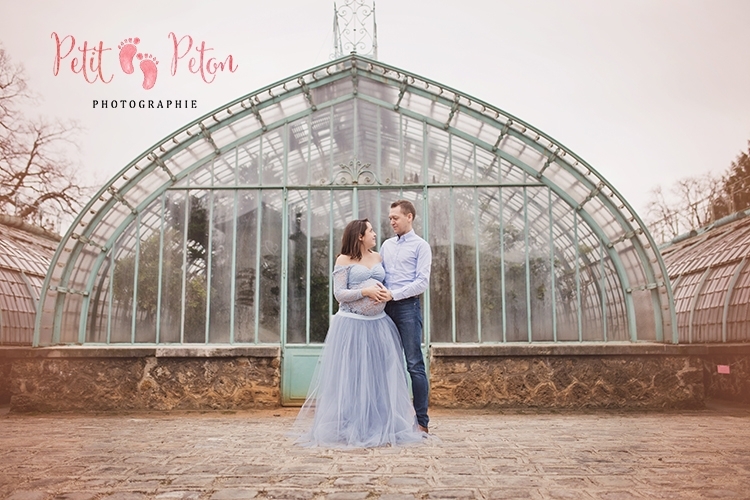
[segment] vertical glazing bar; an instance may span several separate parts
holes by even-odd
[[[359,128],[358,117],[358,99],[354,98],[353,101],[353,132],[352,130],[353,136],[353,152],[354,158],[358,158],[358,132]]]
[[[424,294],[424,298],[423,302],[424,306],[423,317],[424,341],[426,346],[430,346],[431,330],[431,311],[430,288],[429,285]],[[422,214],[428,214],[429,198],[429,191],[425,183],[423,190],[423,195]],[[423,234],[422,236],[425,241],[430,241],[429,225],[429,217],[424,216],[423,221]],[[426,368],[429,370],[429,363]]]
[[[455,223],[454,210],[450,209],[449,212],[449,246],[450,250],[449,257],[449,264],[451,299],[451,338],[453,343],[457,342],[456,302],[456,282],[455,259]],[[454,189],[451,185],[449,192],[450,207],[455,207],[454,194]]]
[[[426,123],[426,121],[422,121],[422,156],[421,169],[420,176],[422,184],[427,185],[428,183],[428,162],[430,145],[429,134],[429,129]]]
[[[133,302],[132,307],[131,330],[131,344],[135,344],[136,327],[138,299],[138,280],[140,260],[140,238],[141,214],[139,211],[136,216],[135,224],[136,224],[135,258],[134,265]]]
[[[310,344],[310,322],[311,278],[311,221],[312,217],[311,202],[311,191],[308,189],[307,196],[307,203],[306,246],[306,274],[305,278],[306,282],[306,290],[305,294],[306,308],[306,337],[305,344]]]
[[[353,219],[358,219],[359,217],[359,210],[358,191],[356,186],[355,185],[352,189],[352,213]]]
[[[376,191],[376,199],[375,216],[377,223],[373,223],[374,228],[377,224],[377,233],[376,235],[377,239],[376,248],[378,252],[383,241],[380,229],[381,228],[382,214],[381,204],[382,202],[382,196],[381,189],[377,187]]]
[[[329,263],[328,276],[329,284],[328,305],[329,319],[333,314],[333,303],[334,299],[333,294],[333,279],[332,275],[334,266],[334,261],[337,251],[334,247],[334,223],[333,210],[334,206],[333,199],[333,190],[329,190],[329,247]]]
[[[180,328],[180,343],[183,344],[184,342],[186,295],[187,267],[187,243],[190,203],[190,191],[186,189],[185,195],[183,234],[182,257],[181,295]]]
[[[473,152],[473,179],[474,185],[478,183],[477,159],[477,147],[475,143],[472,148]]]
[[[475,187],[473,195],[474,197],[474,225],[475,247],[475,275],[476,297],[477,319],[477,339],[480,344],[482,341],[482,322],[481,313],[482,309],[481,294],[480,263],[480,225],[478,201],[479,195],[478,188]]]
[[[289,185],[288,168],[289,123],[285,122],[283,129],[283,171],[282,180],[283,184],[282,217],[282,243],[281,247],[282,253],[282,276],[281,299],[280,309],[281,313],[281,333],[282,345],[286,345],[288,337],[288,304],[289,296],[288,291],[289,269],[288,262],[289,256],[289,222],[288,191],[287,186]]]
[[[257,161],[258,167],[258,185],[262,187],[264,183],[263,178],[263,171],[264,167],[263,160],[263,147],[265,140],[265,135],[261,135],[259,139],[259,143],[258,162]]]
[[[452,140],[453,134],[449,132],[448,137],[448,170],[449,168],[448,176],[449,184],[453,186],[453,165],[452,144]]]
[[[500,244],[500,263],[501,285],[502,322],[502,339],[503,343],[507,343],[507,325],[506,302],[505,271],[504,244],[504,231],[503,200],[503,191],[502,187],[498,187],[499,197],[499,225],[500,229],[499,233],[500,237],[499,246]]]
[[[162,286],[163,275],[164,238],[165,206],[166,192],[161,195],[160,220],[160,235],[159,242],[157,286],[156,324],[156,344],[160,343],[161,311],[163,284]]]
[[[405,168],[404,143],[404,135],[403,126],[404,116],[399,111],[399,176],[398,180],[399,184],[403,184],[405,181],[405,174],[404,176]]]
[[[606,287],[605,270],[604,261],[604,245],[602,239],[599,240],[600,248],[600,272],[601,286],[600,284],[601,291],[602,313],[602,318],[603,338],[606,343],[608,340],[607,324]]]
[[[574,223],[574,234],[575,256],[575,274],[576,292],[577,314],[578,338],[579,342],[582,341],[582,320],[581,301],[580,266],[580,257],[579,255],[580,245],[578,237],[578,216],[576,210],[573,211]]]
[[[114,289],[114,278],[115,262],[116,240],[112,247],[110,257],[109,284],[108,307],[107,329],[106,342],[109,346],[111,342],[112,318],[113,313],[112,312]]]
[[[313,139],[312,132],[313,123],[312,120],[312,115],[307,117],[308,130],[307,139],[307,147],[306,170],[306,182],[308,185],[312,184],[311,152]]]
[[[236,272],[237,250],[238,209],[239,199],[239,191],[235,189],[233,192],[234,196],[233,205],[232,238],[231,272],[230,279],[230,301],[229,340],[230,344],[235,344],[235,326],[236,292],[236,284],[237,276]],[[235,174],[235,179],[238,177]]]
[[[329,109],[329,130],[331,134],[329,141],[329,148],[330,146],[329,155],[329,180],[333,182],[334,176],[334,152],[333,131],[335,130],[334,125],[334,109],[332,105]]]
[[[260,326],[259,322],[260,314],[260,297],[261,275],[262,230],[263,212],[263,189],[258,189],[257,194],[256,229],[255,273],[254,294],[254,343],[259,344],[259,330]]]
[[[212,277],[212,258],[213,228],[213,214],[215,199],[214,195],[215,191],[211,190],[208,197],[209,209],[208,238],[206,251],[207,255],[206,262],[206,298],[205,321],[205,343],[209,344],[210,320],[211,295]],[[212,183],[213,181],[213,172],[212,174]]]
[[[287,324],[288,316],[287,312],[288,304],[288,292],[287,288],[288,284],[288,255],[289,251],[288,247],[289,243],[289,223],[288,219],[289,215],[288,204],[288,191],[286,185],[286,176],[284,176],[284,182],[282,204],[282,220],[281,271],[281,300],[280,304],[281,318],[281,337],[282,345],[286,345],[288,336],[287,333]]]
[[[555,247],[553,225],[553,216],[551,190],[548,186],[547,188],[548,198],[549,235],[550,255],[550,268],[551,290],[552,327],[553,331],[553,341],[557,343],[556,303],[556,285],[555,262],[555,255],[554,251]]]
[[[528,196],[527,189],[524,185],[523,190],[523,202],[524,232],[524,243],[525,265],[526,310],[527,314],[527,336],[530,344],[532,341],[531,302],[531,288],[530,269],[529,232],[528,209]]]

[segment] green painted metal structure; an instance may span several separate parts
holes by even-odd
[[[353,54],[327,63],[244,96],[196,120],[153,146],[123,169],[88,204],[62,240],[45,280],[36,321],[34,344],[281,344],[287,353],[297,346],[307,357],[323,340],[330,315],[336,311],[330,275],[344,225],[354,217],[369,217],[382,239],[390,235],[386,219],[390,203],[403,196],[417,205],[416,231],[432,244],[434,256],[431,286],[424,298],[426,343],[608,341],[678,341],[671,289],[664,264],[651,236],[632,208],[598,172],[562,144],[508,113],[456,90],[383,63]]]

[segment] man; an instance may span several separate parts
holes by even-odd
[[[385,271],[385,285],[390,294],[385,310],[397,326],[401,339],[412,384],[413,402],[420,430],[428,432],[429,419],[427,414],[429,388],[421,346],[422,340],[422,317],[419,296],[428,288],[432,256],[429,244],[414,232],[412,226],[416,213],[414,205],[406,200],[398,200],[390,205],[389,220],[396,234],[381,245],[381,254]]]

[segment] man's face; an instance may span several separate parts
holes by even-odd
[[[389,218],[390,223],[396,234],[400,236],[409,232],[412,228],[412,222],[413,218],[412,214],[404,214],[400,206],[390,209]]]

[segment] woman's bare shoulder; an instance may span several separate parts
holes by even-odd
[[[345,266],[350,265],[355,263],[349,256],[342,254],[338,256],[336,260],[335,265],[340,266]]]

